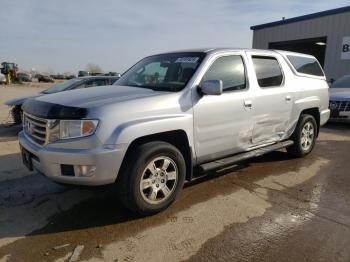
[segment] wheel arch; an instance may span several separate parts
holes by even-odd
[[[191,181],[193,174],[193,160],[192,162],[193,154],[193,150],[190,145],[188,137],[185,131],[181,129],[177,129],[179,130],[175,130],[163,132],[147,135],[142,136],[135,139],[130,143],[126,151],[120,170],[126,168],[127,159],[131,154],[136,147],[145,143],[155,141],[160,141],[169,143],[176,147],[182,153],[185,160],[186,166],[186,180]],[[118,180],[118,175],[117,178]]]
[[[320,128],[320,115],[319,108],[317,107],[313,107],[311,108],[305,109],[301,111],[299,118],[300,120],[301,115],[306,114],[308,114],[314,117],[316,121],[317,127],[317,136],[318,136]]]

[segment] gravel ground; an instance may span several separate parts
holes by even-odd
[[[9,113],[8,107],[3,103],[6,101],[13,98],[29,95],[37,93],[46,89],[52,86],[54,84],[52,83],[43,83],[33,82],[31,83],[26,83],[19,85],[20,84],[4,85],[0,85],[0,122],[1,124],[5,124],[9,121],[8,116],[9,116],[8,111]]]

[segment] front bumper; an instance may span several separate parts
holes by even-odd
[[[339,111],[335,112],[331,112],[330,118],[329,121],[332,122],[349,122],[350,124],[350,111]]]
[[[344,97],[332,97],[330,100],[329,106],[331,110],[330,119],[331,122],[350,122],[350,100]]]
[[[19,144],[34,156],[32,159],[33,167],[50,179],[58,182],[71,184],[93,186],[109,184],[115,182],[126,151],[126,145],[114,145],[110,147],[106,147],[87,149],[55,148],[38,145],[30,140],[23,131],[19,133]],[[96,168],[92,176],[67,176],[62,174],[61,165],[74,165],[72,166],[84,165],[95,166]]]

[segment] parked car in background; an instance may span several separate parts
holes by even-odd
[[[67,80],[72,79],[76,77],[74,74],[58,74],[54,75],[50,75],[53,79],[62,80]]]
[[[65,75],[61,74],[58,74],[54,75],[50,75],[51,78],[59,80],[65,80],[66,79]]]
[[[7,83],[6,82],[6,79],[4,75],[0,74],[0,85],[3,84]]]
[[[32,80],[32,78],[30,74],[22,72],[18,72],[20,73],[17,73],[17,77],[18,81],[23,82],[31,82]]]
[[[335,121],[350,122],[350,75],[345,75],[332,83],[330,90],[330,100],[329,107],[331,111],[331,114],[330,121]]]
[[[54,81],[54,79],[50,76],[43,75],[39,75],[37,76],[38,82],[40,82],[53,83]]]
[[[121,74],[117,72],[109,72],[102,75],[109,76],[116,76],[121,77]]]
[[[31,170],[35,168],[52,180],[63,183],[94,186],[106,184],[115,184],[121,202],[131,210],[144,215],[154,214],[167,208],[176,198],[182,189],[185,180],[191,180],[210,171],[224,168],[241,161],[283,148],[292,156],[301,157],[311,152],[315,144],[320,128],[329,118],[328,86],[322,68],[313,56],[283,51],[236,49],[208,49],[160,54],[144,58],[127,71],[115,82],[116,87],[105,87],[70,91],[68,95],[59,93],[27,100],[23,105],[24,115],[23,131],[19,133],[19,141],[22,149],[23,163]]]
[[[75,78],[57,84],[53,86],[48,89],[36,94],[30,96],[26,96],[13,99],[6,101],[5,104],[11,107],[11,112],[13,119],[14,123],[20,124],[22,120],[22,111],[21,107],[26,99],[40,96],[69,90],[99,86],[111,85],[120,77],[108,76],[99,76],[97,77],[89,76],[87,77]]]
[[[73,74],[69,74],[71,75],[67,75],[66,74],[65,79],[69,80],[77,77]]]
[[[89,76],[90,74],[90,72],[82,70],[81,69],[78,73],[78,77],[80,77]]]

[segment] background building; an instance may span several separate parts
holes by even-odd
[[[318,58],[325,71],[328,80],[332,79],[336,79],[346,74],[350,74],[350,6],[316,13],[264,24],[253,26],[250,28],[254,31],[253,36],[253,48],[268,49],[275,49],[299,52],[313,55]]]

